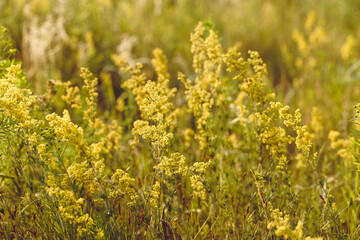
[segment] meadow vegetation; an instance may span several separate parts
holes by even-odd
[[[318,1],[316,7],[312,1],[239,1],[139,0],[135,1],[87,0],[70,1],[64,0],[13,0],[0,2],[0,68],[0,235],[2,239],[301,239],[309,240],[332,239],[358,239],[360,235],[359,157],[360,133],[358,129],[360,113],[360,92],[356,90],[360,76],[359,51],[359,31],[356,18],[357,1]]]

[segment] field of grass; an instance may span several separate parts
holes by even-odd
[[[0,3],[0,239],[283,239],[360,239],[359,157],[360,133],[358,129],[360,113],[360,31],[358,19],[359,1],[225,0],[11,0]]]

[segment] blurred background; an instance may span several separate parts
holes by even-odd
[[[88,67],[100,80],[100,91],[104,102],[110,102],[120,95],[121,76],[111,59],[112,54],[125,56],[130,63],[139,61],[150,67],[151,51],[157,47],[161,48],[169,59],[169,68],[172,78],[172,85],[181,87],[176,78],[178,70],[189,76],[193,73],[190,49],[190,33],[199,21],[209,21],[217,31],[225,49],[239,43],[244,55],[250,50],[258,51],[268,66],[270,84],[284,103],[300,108],[307,122],[314,106],[324,118],[324,134],[335,127],[345,135],[349,133],[349,121],[354,115],[353,107],[360,98],[358,89],[360,74],[359,49],[359,26],[360,2],[355,0],[338,1],[332,0],[307,1],[303,0],[148,0],[11,0],[0,2],[0,24],[7,28],[17,50],[16,58],[23,63],[27,77],[36,93],[44,94],[48,80],[79,81],[79,67]]]

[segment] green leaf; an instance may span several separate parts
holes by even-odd
[[[14,120],[10,117],[12,116],[6,116],[2,110],[0,110],[0,137],[2,137],[11,133],[15,132],[15,126],[17,123],[18,122]]]

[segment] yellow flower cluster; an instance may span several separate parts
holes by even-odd
[[[354,48],[356,47],[357,43],[356,39],[352,35],[348,35],[344,43],[341,47],[340,52],[341,52],[341,56],[344,60],[348,60],[354,53]]]
[[[310,125],[315,134],[318,134],[322,132],[323,128],[323,121],[322,116],[318,108],[317,107],[313,107],[312,109],[311,116],[311,121]]]
[[[146,82],[146,77],[144,73],[142,71],[143,66],[140,62],[136,63],[135,67],[131,67],[127,61],[126,63],[126,60],[120,56],[114,55],[112,55],[112,59],[116,66],[119,67],[122,72],[127,73],[131,75],[122,85],[122,87],[125,87],[130,89],[134,95],[135,97],[136,102],[140,105],[141,101],[145,98],[144,86]]]
[[[135,191],[129,186],[134,183],[134,179],[130,178],[128,174],[118,168],[112,176],[110,182],[106,182],[104,173],[105,167],[103,159],[100,157],[100,153],[105,149],[103,145],[108,144],[113,140],[113,144],[118,144],[119,138],[117,130],[117,124],[113,123],[114,132],[109,131],[110,138],[106,139],[102,138],[99,142],[95,143],[89,144],[83,139],[83,130],[71,121],[68,111],[64,110],[63,118],[54,114],[45,116],[53,130],[55,136],[63,141],[69,142],[78,149],[78,154],[84,156],[85,161],[73,162],[70,166],[66,168],[67,177],[63,177],[60,183],[56,182],[54,176],[51,176],[48,181],[49,186],[47,190],[49,194],[61,198],[64,203],[60,205],[59,210],[65,221],[77,226],[79,233],[86,232],[92,225],[92,219],[86,214],[82,214],[81,205],[84,199],[76,199],[73,191],[64,189],[70,186],[74,187],[76,184],[82,187],[86,192],[104,197],[104,199],[94,199],[95,202],[99,201],[103,201],[108,212],[109,205],[107,198],[107,191],[110,198],[119,198],[128,197],[128,204],[132,204],[136,197]],[[109,191],[104,189],[109,187]]]
[[[132,90],[140,109],[142,119],[134,122],[134,126],[132,132],[135,137],[135,143],[142,139],[148,139],[152,145],[157,151],[158,163],[154,168],[159,172],[163,173],[169,177],[173,177],[176,175],[185,176],[189,174],[189,169],[186,165],[184,156],[176,152],[166,156],[162,152],[172,139],[174,135],[167,130],[174,127],[174,120],[178,112],[177,110],[171,111],[173,106],[170,100],[175,94],[176,89],[169,89],[169,75],[167,72],[167,61],[164,55],[160,49],[155,49],[153,53],[154,55],[152,62],[156,70],[158,77],[157,81],[147,81],[145,85],[145,76],[141,71],[140,63],[135,69],[122,62],[121,58],[115,58],[118,64],[122,64],[122,70],[129,71],[132,76],[123,84]],[[211,160],[206,163],[196,163],[190,169],[194,174],[190,177],[191,185],[194,190],[195,195],[205,200],[205,187],[201,180],[206,168],[211,164]],[[206,120],[210,115],[210,107],[206,107],[206,102],[210,102],[208,97],[204,105],[198,105],[199,100],[190,101],[189,107],[194,102],[194,107],[199,109],[195,112],[203,111],[202,114],[196,114],[198,125],[205,126]],[[195,96],[204,97],[212,95],[204,89],[190,87],[190,80],[185,83],[191,93],[196,92]],[[156,202],[161,194],[160,181],[157,181],[153,187],[152,192],[152,202]],[[205,129],[201,127],[200,131],[205,135]],[[206,139],[203,139],[203,147],[206,143]],[[209,55],[213,58],[213,52]],[[200,94],[196,91],[200,89]],[[208,110],[206,114],[203,113]]]
[[[258,53],[253,51],[249,51],[248,53],[250,57],[247,61],[243,59],[240,55],[240,51],[236,48],[232,48],[224,55],[223,59],[227,66],[227,71],[230,72],[239,71],[239,74],[232,79],[242,82],[239,85],[241,90],[251,97],[252,101],[256,102],[258,107],[263,105],[270,100],[274,98],[274,94],[265,95],[264,87],[263,78],[267,73],[266,66],[263,62]],[[253,72],[249,72],[249,67],[252,67]]]
[[[313,144],[313,137],[311,133],[309,131],[308,126],[304,125],[305,126],[297,126],[296,129],[297,136],[296,137],[295,143],[298,149],[301,150],[302,154],[306,157],[308,157],[310,153],[311,148]]]
[[[282,173],[287,165],[287,146],[295,141],[296,146],[307,159],[312,145],[312,136],[308,130],[307,126],[300,126],[301,118],[300,110],[296,110],[294,114],[289,113],[290,107],[284,106],[279,102],[272,102],[276,94],[265,94],[263,79],[267,73],[265,65],[256,52],[249,52],[250,57],[247,61],[243,59],[235,48],[228,51],[224,56],[224,62],[228,65],[227,72],[239,71],[238,75],[233,79],[240,81],[239,88],[251,98],[255,107],[255,118],[254,122],[256,126],[256,132],[261,142],[274,160],[278,162],[278,168]],[[286,127],[297,133],[295,140],[287,131],[284,127],[277,125],[280,119]]]
[[[110,190],[109,195],[111,198],[119,198],[128,197],[128,204],[132,204],[136,198],[136,194],[134,190],[130,185],[134,184],[135,180],[129,176],[129,174],[120,169],[117,169],[115,173],[112,175],[111,179],[113,186],[112,184],[112,189]]]
[[[159,181],[156,181],[156,182],[152,187],[150,195],[150,203],[154,206],[158,207],[159,199],[160,201],[161,190],[161,186]]]
[[[126,65],[121,69],[131,72],[131,77],[123,85],[130,88],[134,95],[141,112],[142,120],[138,120],[134,122],[134,127],[132,131],[133,135],[135,136],[134,143],[139,142],[140,138],[149,140],[152,145],[156,148],[163,149],[168,145],[173,136],[172,133],[167,132],[167,128],[173,124],[170,120],[172,105],[170,99],[174,97],[176,90],[175,88],[171,89],[169,87],[169,75],[167,72],[167,61],[164,55],[160,49],[154,49],[154,58],[152,61],[157,71],[158,79],[156,82],[148,80],[145,85],[145,75],[141,71],[142,65],[137,63],[136,68],[131,68],[128,64],[117,61],[117,64]]]
[[[54,196],[57,202],[59,211],[61,215],[62,220],[76,228],[80,236],[82,236],[86,233],[91,232],[94,226],[94,222],[92,218],[87,214],[83,214],[82,209],[84,201],[84,198],[77,198],[73,191],[68,190],[64,190],[59,187],[60,184],[56,182],[55,176],[50,175],[47,182],[48,186],[46,189],[49,195]]]
[[[61,82],[59,81],[55,83],[56,86],[60,86],[65,88],[66,94],[61,97],[67,104],[71,105],[72,108],[81,109],[84,113],[84,120],[89,122],[89,126],[96,136],[100,136],[105,134],[105,137],[100,140],[100,141],[104,142],[104,152],[108,152],[112,149],[119,150],[120,148],[120,142],[122,130],[121,126],[118,126],[117,121],[113,120],[109,124],[105,124],[100,118],[95,118],[97,111],[97,98],[98,94],[96,91],[96,87],[98,83],[97,78],[94,78],[91,72],[85,68],[81,68],[81,76],[84,80],[84,88],[87,95],[84,102],[86,103],[85,105],[81,103],[81,98],[80,91],[78,87],[71,87],[71,82]]]
[[[275,229],[275,235],[279,237],[283,237],[286,239],[304,239],[303,234],[304,236],[303,229],[303,223],[300,219],[297,224],[297,225],[294,230],[289,223],[290,217],[287,215],[283,216],[283,213],[278,209],[276,209],[272,211],[271,215],[272,221],[268,223],[268,224],[267,228],[271,230],[271,229]],[[321,240],[324,238],[320,237],[305,237],[305,240]]]
[[[81,105],[80,100],[81,99],[80,94],[80,89],[76,86],[71,86],[71,82],[69,81],[65,82],[57,81],[55,82],[55,86],[64,88],[65,92],[65,95],[61,96],[61,99],[71,106],[73,108],[77,109],[81,109]]]
[[[294,138],[287,134],[285,129],[279,126],[275,126],[278,117],[275,115],[277,111],[277,113],[280,118],[284,118],[284,124],[290,126],[294,126],[295,121],[291,121],[292,119],[292,115],[288,113],[288,106],[283,107],[281,103],[277,102],[278,103],[271,102],[269,107],[260,113],[261,112],[256,112],[255,114],[257,121],[258,135],[260,140],[265,146],[274,160],[278,162],[278,168],[282,171],[285,169],[288,161],[286,155],[287,157],[287,145],[292,143],[294,140]]]
[[[153,50],[153,53],[154,57],[151,61],[153,65],[155,68],[156,73],[160,79],[160,76],[162,76],[163,80],[171,78],[168,72],[168,62],[166,57],[163,53],[161,49],[157,48]],[[160,81],[159,79],[158,81]]]
[[[266,65],[259,56],[258,52],[253,51],[248,51],[249,57],[248,61],[246,62],[250,65],[248,66],[252,66],[254,72],[250,77],[246,77],[241,81],[244,82],[240,85],[240,89],[248,94],[253,100],[259,102],[268,100],[267,99],[267,97],[264,97],[264,84],[262,80],[263,76],[267,75]],[[273,96],[269,96],[270,99]],[[239,80],[241,79],[236,79]]]
[[[307,159],[308,155],[309,157],[311,146],[312,148],[313,140],[313,136],[309,131],[307,126],[306,125],[302,126],[299,125],[301,121],[301,114],[299,109],[296,110],[293,117],[290,113],[287,112],[291,109],[288,105],[283,107],[281,103],[276,103],[270,102],[270,104],[274,109],[274,107],[278,109],[279,113],[280,119],[284,119],[283,121],[285,126],[288,127],[292,128],[297,134],[296,138],[295,139],[295,143],[297,147]],[[289,145],[292,141],[292,139],[289,143]]]
[[[192,175],[191,177],[190,175],[191,188],[192,186],[194,196],[198,197],[203,200],[207,199],[206,198],[206,190],[202,181],[202,177],[199,175]]]
[[[191,33],[190,40],[192,44],[191,47],[191,52],[193,55],[193,67],[195,71],[199,76],[204,85],[204,90],[211,84],[215,85],[215,89],[219,83],[220,84],[218,77],[220,73],[221,69],[222,61],[222,48],[220,44],[216,33],[211,29],[208,30],[208,35],[206,38],[204,37],[206,30],[206,28],[203,22],[199,22],[195,29],[193,33]]]
[[[115,120],[108,125],[107,130],[107,136],[92,144],[88,143],[84,138],[83,129],[72,122],[68,111],[64,109],[63,118],[54,113],[46,116],[53,133],[55,137],[64,142],[67,142],[74,146],[78,151],[74,160],[69,167],[64,166],[66,173],[66,177],[62,177],[60,182],[55,181],[55,176],[49,176],[47,192],[52,196],[63,199],[60,202],[59,210],[64,220],[70,224],[77,227],[79,234],[85,233],[90,231],[97,232],[93,225],[93,221],[88,214],[83,214],[81,208],[84,199],[75,197],[76,186],[81,186],[82,189],[95,197],[93,202],[103,202],[107,211],[109,211],[109,206],[108,197],[115,199],[125,198],[128,204],[133,204],[136,198],[136,192],[129,186],[135,182],[129,175],[120,169],[117,169],[115,173],[111,176],[111,181],[107,181],[104,174],[105,166],[104,161],[100,155],[103,152],[109,151],[112,149],[119,149],[120,145],[121,131],[122,130]],[[46,157],[45,146],[39,144],[38,149],[40,157]],[[104,123],[98,119],[95,119],[94,126]],[[97,236],[102,236],[103,234],[100,229]],[[96,133],[100,135],[105,133],[101,131]],[[70,186],[74,190],[67,190]],[[99,199],[95,196],[102,196]]]
[[[186,165],[185,161],[185,157],[179,153],[172,153],[170,157],[168,157],[164,156],[160,157],[160,162],[154,168],[157,170],[162,172],[171,177],[175,174],[186,176],[188,173],[188,168]]]
[[[201,87],[201,84],[197,84],[192,87],[190,79],[185,80],[185,75],[179,73],[178,79],[184,83],[186,89],[187,89],[185,93],[189,95],[187,97],[188,103],[188,107],[193,113],[196,118],[196,128],[195,139],[199,140],[200,149],[205,149],[211,141],[211,134],[207,128],[208,120],[211,116],[211,109],[214,103],[214,99],[212,98],[210,93]]]
[[[152,125],[147,121],[142,120],[138,120],[134,122],[134,126],[132,132],[135,137],[133,144],[139,142],[140,138],[144,139],[148,139],[155,148],[159,148],[162,149],[166,147],[170,142],[173,136],[173,134],[166,131],[167,125],[164,124]]]
[[[71,121],[70,116],[68,110],[65,109],[63,112],[63,117],[58,116],[55,112],[51,114],[46,116],[46,120],[47,120],[54,131],[55,136],[59,139],[61,139],[61,141],[68,142],[75,145],[78,149],[82,149],[85,145],[85,141],[83,139],[83,129],[75,124]]]
[[[222,48],[215,32],[211,29],[207,30],[204,24],[201,21],[196,27],[194,31],[191,35],[191,51],[193,55],[193,67],[197,75],[194,82],[188,79],[181,73],[179,73],[178,78],[185,86],[187,96],[188,106],[196,119],[196,130],[195,139],[199,140],[200,149],[205,149],[213,140],[215,138],[208,125],[208,121],[211,116],[211,110],[214,104],[218,106],[225,100],[220,97],[221,80],[220,76],[222,64]]]
[[[199,142],[200,149],[204,150],[212,144],[216,137],[210,123],[212,115],[212,108],[215,106],[220,108],[226,99],[226,95],[222,93],[223,84],[220,75],[223,62],[223,51],[217,35],[212,29],[208,29],[201,21],[196,27],[190,38],[191,42],[191,51],[193,55],[193,65],[196,75],[195,80],[186,79],[185,75],[181,73],[178,74],[178,79],[184,84],[188,107],[195,117],[196,125],[196,133],[191,129],[185,130],[185,144],[189,147],[193,134],[195,139]],[[203,177],[206,171],[213,162],[210,160],[206,162],[195,162],[189,169],[191,173],[190,180],[194,195],[205,201],[206,195],[206,189],[204,184]]]
[[[301,54],[307,56],[309,53],[309,49],[306,41],[304,37],[301,32],[297,29],[294,29],[292,35],[293,40],[297,43],[299,51]]]
[[[164,119],[169,113],[172,106],[170,99],[175,95],[176,89],[168,89],[168,80],[161,82],[157,82],[149,81],[145,84],[144,89],[146,96],[141,102],[139,107],[145,119],[156,122],[160,122],[164,120]]]
[[[79,154],[84,156],[86,160],[82,162],[71,165],[67,170],[70,178],[71,179],[67,179],[71,181],[78,180],[80,183],[80,178],[83,183],[89,183],[93,184],[89,188],[92,190],[99,188],[93,180],[97,177],[91,168],[88,166],[95,165],[96,170],[98,170],[97,174],[101,174],[104,168],[102,160],[100,157],[100,152],[103,150],[104,140],[100,141],[96,143],[88,144],[84,139],[83,133],[83,129],[72,122],[68,111],[64,110],[62,118],[55,113],[46,116],[46,120],[48,120],[49,124],[52,129],[55,136],[63,142],[67,142],[75,146]]]
[[[292,33],[292,37],[297,45],[300,56],[295,60],[297,68],[301,69],[305,66],[305,62],[311,68],[316,65],[316,59],[310,55],[313,48],[328,41],[328,38],[324,32],[321,26],[315,26],[316,18],[316,13],[313,11],[309,12],[306,20],[304,26],[306,34],[302,34],[299,29],[294,29]]]
[[[116,120],[112,120],[109,124],[105,124],[101,119],[95,117],[97,113],[97,99],[98,95],[96,88],[98,81],[96,77],[95,79],[89,70],[81,68],[81,76],[84,80],[84,87],[86,96],[85,101],[86,105],[82,105],[81,110],[84,110],[84,114],[83,119],[89,123],[89,129],[97,136],[101,139],[92,143],[85,140],[84,136],[83,129],[72,122],[68,111],[64,109],[63,118],[54,113],[45,116],[55,136],[63,142],[67,142],[76,147],[78,151],[76,161],[81,160],[78,162],[73,162],[66,170],[68,178],[63,178],[62,182],[62,186],[70,186],[75,183],[80,184],[88,192],[93,194],[102,195],[106,198],[106,188],[110,188],[108,191],[109,197],[114,198],[129,196],[128,203],[131,204],[135,198],[135,191],[129,186],[135,182],[127,173],[118,168],[115,173],[111,176],[111,181],[106,181],[104,173],[105,167],[103,158],[99,155],[103,152],[105,153],[114,150],[120,150],[120,144],[122,129]],[[108,211],[109,204],[106,199],[103,200]],[[61,191],[59,189],[49,188],[51,192]]]
[[[330,145],[331,149],[337,150],[337,155],[342,158],[348,161],[350,161],[354,160],[354,156],[353,155],[349,150],[349,149],[351,146],[351,141],[340,138],[339,139],[340,133],[340,132],[332,130],[331,130],[328,135],[328,139],[330,140]]]
[[[230,106],[230,109],[235,113],[237,117],[233,120],[233,123],[238,122],[241,126],[246,127],[248,121],[249,122],[253,122],[254,120],[253,118],[255,117],[254,114],[250,113],[246,106],[246,99],[247,95],[245,92],[241,91],[240,91],[235,100]]]
[[[96,115],[97,111],[97,99],[98,95],[97,91],[98,79],[93,77],[93,75],[89,70],[85,68],[81,68],[81,72],[80,76],[83,78],[84,82],[84,87],[87,93],[86,102],[86,107],[83,106],[84,111],[84,115],[83,119],[89,123],[90,127],[94,128],[94,119]]]
[[[190,180],[193,191],[194,196],[196,196],[205,201],[206,195],[207,190],[206,192],[205,186],[202,179],[202,176],[206,171],[212,163],[212,161],[210,160],[206,162],[197,162],[193,164],[194,165],[190,167],[190,172],[191,170],[192,174],[190,177]]]
[[[84,154],[85,158],[89,160],[92,159],[99,160],[100,156],[99,155],[102,150],[105,143],[105,139],[101,139],[100,141],[96,143],[88,144],[84,139],[83,133],[83,129],[72,122],[68,110],[66,108],[63,112],[63,117],[58,116],[55,112],[51,114],[46,116],[46,119],[49,123],[50,127],[52,127],[54,133],[57,138],[64,142],[67,142],[74,145],[80,153]]]
[[[53,154],[52,154],[47,151],[47,147],[46,144],[41,143],[43,144],[38,144],[36,147],[37,152],[39,155],[41,161],[46,164],[49,164],[52,159],[54,159],[54,158]]]
[[[103,161],[100,161],[96,162],[97,168],[101,171],[96,171],[97,175],[98,176],[95,176],[95,172],[90,168],[89,169],[89,165],[86,161],[82,161],[84,162],[70,164],[72,165],[71,166],[67,168],[67,173],[69,177],[70,178],[63,178],[62,185],[65,186],[70,185],[68,184],[73,184],[74,182],[83,184],[82,187],[87,191],[96,194],[100,194],[101,190],[98,183],[97,183],[96,179],[100,178],[104,169]],[[98,166],[101,164],[102,162],[102,166]]]
[[[36,101],[36,96],[28,89],[22,89],[17,85],[18,81],[17,75],[21,72],[21,65],[13,65],[5,70],[7,71],[4,79],[0,79],[0,110],[2,110],[4,115],[10,117],[14,120],[18,122],[18,127],[27,129],[29,127],[37,124],[37,120],[31,118],[29,112],[30,114],[30,108]]]
[[[95,118],[93,124],[94,129],[91,129],[94,131],[94,135],[99,136],[104,135],[107,129],[107,128],[106,124],[99,118]]]
[[[125,106],[125,102],[123,98],[119,97],[116,101],[116,104],[115,109],[120,112],[123,112]]]
[[[184,143],[187,147],[191,146],[191,144],[193,137],[195,133],[193,129],[189,128],[186,128],[184,132],[184,139],[185,143]]]
[[[119,151],[121,148],[121,144],[122,132],[123,130],[121,126],[119,126],[117,121],[116,120],[112,120],[110,123],[110,124],[107,125],[108,131],[107,135],[105,139],[105,145],[106,151],[110,151],[113,149]]]

